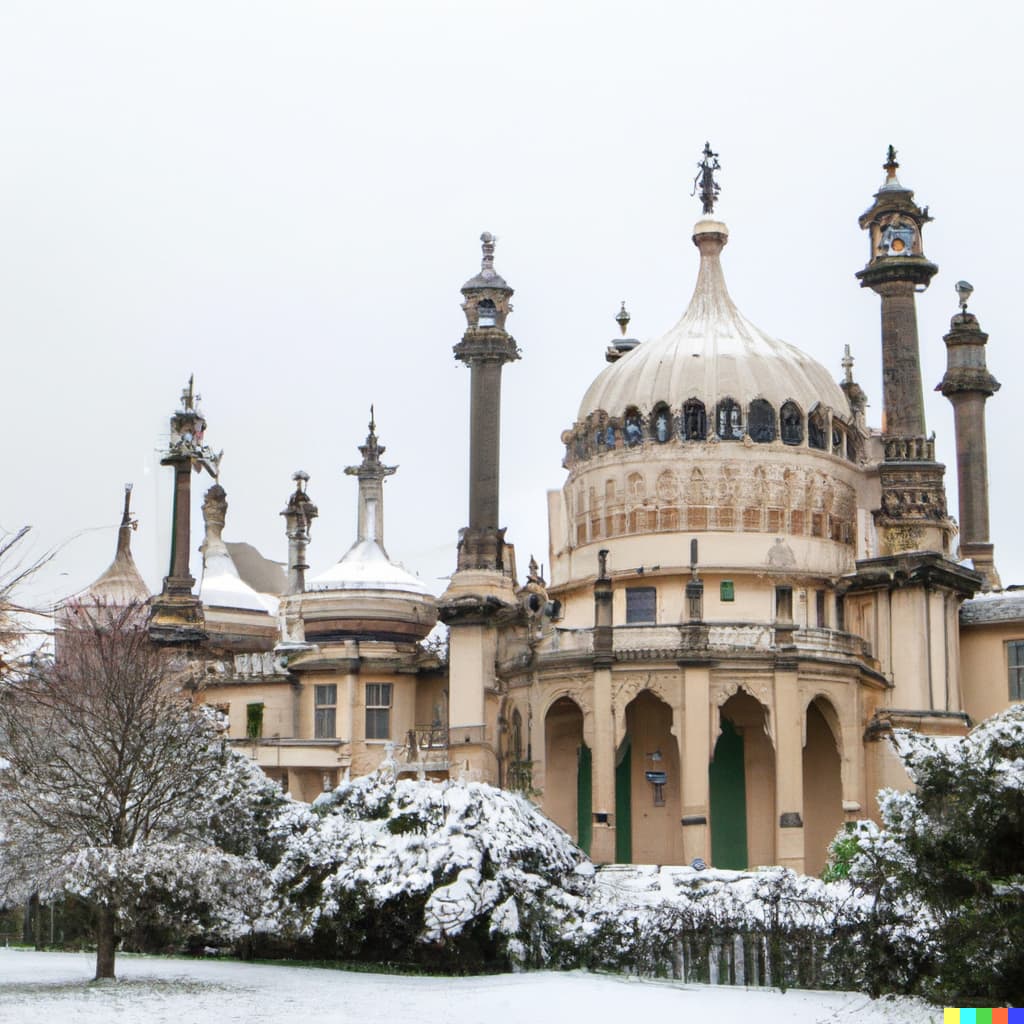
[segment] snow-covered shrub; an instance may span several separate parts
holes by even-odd
[[[918,788],[912,793],[885,791],[879,796],[883,828],[875,834],[863,837],[850,869],[850,880],[872,899],[873,928],[864,933],[877,944],[867,958],[869,969],[882,973],[876,988],[892,988],[894,980],[884,973],[902,961],[907,977],[899,980],[951,1005],[1001,1005],[1024,994],[1024,705],[1016,705],[980,724],[964,739],[940,745],[930,738],[898,729],[894,740]],[[905,944],[899,931],[914,928],[916,943]]]
[[[290,839],[274,874],[287,930],[323,952],[351,958],[429,962],[455,969],[494,968],[531,959],[531,952],[548,941],[547,896],[554,890],[558,899],[573,888],[576,868],[586,859],[570,838],[522,797],[479,783],[398,781],[386,770],[343,784],[317,801],[311,819]]]

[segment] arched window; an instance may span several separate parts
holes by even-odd
[[[774,409],[770,403],[763,399],[755,399],[750,405],[748,412],[748,433],[755,442],[762,443],[767,443],[775,440],[775,414]]]
[[[636,409],[632,407],[626,411],[624,429],[624,433],[626,445],[631,447],[641,443],[643,435],[642,420],[640,414]]]
[[[803,443],[803,417],[800,409],[793,401],[786,401],[781,408],[781,438],[784,444],[791,445],[799,445]]]
[[[477,323],[479,327],[492,327],[496,325],[497,313],[495,303],[490,299],[485,298],[479,302],[477,309],[478,313]]]
[[[651,416],[650,425],[651,437],[660,444],[668,441],[672,431],[671,422],[671,414],[666,404],[660,402],[655,408]]]
[[[615,428],[610,424],[605,427],[605,446],[609,449],[614,449],[616,445],[616,441]]]
[[[808,442],[810,447],[820,450],[827,450],[826,427],[825,417],[819,407],[815,409],[808,418]]]
[[[696,399],[690,399],[685,402],[683,407],[682,434],[684,440],[705,440],[707,435],[707,417],[704,404]]]
[[[723,440],[740,440],[743,436],[741,409],[737,402],[730,398],[725,398],[718,403],[716,414],[716,429],[719,438]]]

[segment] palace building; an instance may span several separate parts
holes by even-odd
[[[698,262],[693,296],[678,322],[654,341],[630,339],[625,306],[602,373],[578,382],[579,412],[563,433],[565,485],[549,494],[549,580],[534,562],[521,574],[499,510],[500,386],[503,366],[522,355],[507,326],[513,290],[495,268],[495,239],[484,233],[482,268],[461,287],[467,327],[453,354],[469,368],[470,478],[468,520],[453,538],[453,576],[439,597],[387,555],[384,530],[385,451],[372,418],[356,465],[358,536],[335,567],[309,575],[310,526],[319,513],[301,472],[283,510],[282,564],[222,538],[228,505],[191,383],[171,421],[171,440],[162,462],[176,474],[171,567],[161,593],[151,598],[150,635],[178,652],[185,686],[228,715],[230,737],[298,799],[388,763],[401,775],[479,779],[526,793],[598,862],[706,863],[731,869],[772,863],[820,873],[828,843],[843,822],[877,815],[877,789],[910,784],[886,737],[895,726],[951,737],[1024,695],[1024,597],[1001,589],[989,527],[984,408],[999,385],[986,368],[986,336],[968,305],[967,283],[945,339],[949,366],[938,387],[954,406],[960,504],[957,524],[947,510],[942,466],[925,423],[915,299],[938,269],[925,255],[923,230],[931,218],[900,181],[891,147],[882,184],[860,222],[869,250],[859,283],[879,295],[883,370],[882,423],[871,425],[848,351],[840,381],[807,354],[752,325],[729,296],[723,264],[731,231],[715,217],[717,158],[706,146],[698,180],[704,211],[692,232]],[[150,599],[131,559],[128,501],[114,564],[78,601]],[[204,498],[203,576],[198,583],[189,574],[191,481],[205,467],[213,481]]]

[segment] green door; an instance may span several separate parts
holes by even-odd
[[[709,769],[712,863],[716,868],[741,869],[748,868],[743,738],[728,719],[721,718],[722,731],[715,748],[714,757]]]
[[[581,744],[578,749],[577,796],[577,808],[578,844],[589,856],[592,842],[592,760],[590,748],[585,744]]]
[[[615,854],[617,863],[632,863],[631,822],[631,741],[628,734],[620,748],[615,773],[615,825],[616,829]]]

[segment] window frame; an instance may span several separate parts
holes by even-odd
[[[657,588],[653,586],[625,587],[626,599],[626,624],[657,624]],[[646,603],[640,605],[641,601],[645,602],[649,597],[650,603],[651,618],[638,616],[645,614]]]
[[[314,691],[314,739],[337,739],[337,684],[315,684]]]
[[[366,740],[391,740],[391,715],[394,697],[394,684],[389,682],[367,682],[364,689],[365,735]],[[381,723],[383,723],[383,734],[381,734]]]
[[[1008,699],[1016,701],[1024,700],[1024,639],[1006,641],[1008,686]]]

